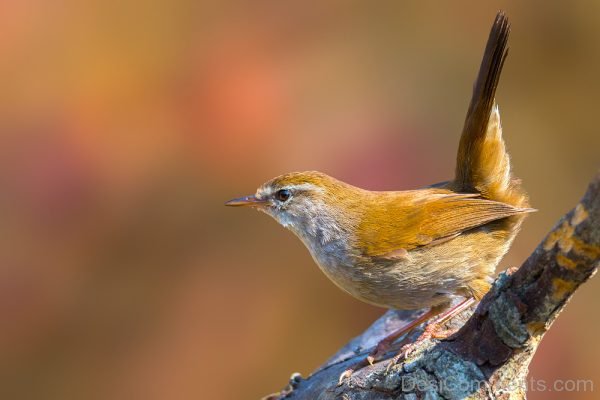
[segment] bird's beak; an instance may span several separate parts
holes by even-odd
[[[226,206],[259,206],[263,205],[267,203],[267,200],[263,199],[258,199],[256,196],[252,195],[251,196],[247,196],[230,200],[225,203]]]

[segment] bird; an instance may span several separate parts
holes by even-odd
[[[226,206],[246,206],[265,213],[290,230],[304,243],[318,266],[334,284],[357,299],[376,306],[399,310],[429,309],[422,315],[383,339],[363,361],[345,371],[340,378],[340,382],[354,371],[383,357],[394,341],[425,322],[430,321],[420,338],[448,336],[440,331],[441,324],[481,299],[490,289],[497,265],[508,250],[527,215],[536,210],[530,207],[528,197],[519,179],[513,176],[510,160],[503,138],[499,109],[495,97],[502,69],[508,53],[508,39],[511,28],[506,14],[501,10],[496,16],[490,32],[467,112],[458,147],[454,179],[414,190],[392,191],[372,191],[356,187],[320,172],[313,171],[288,173],[274,178],[261,185],[254,194],[228,201]]]

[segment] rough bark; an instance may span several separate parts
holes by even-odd
[[[388,358],[356,372],[340,386],[337,379],[344,370],[366,356],[371,348],[388,333],[417,316],[419,312],[388,311],[362,334],[351,341],[306,379],[294,374],[285,390],[264,399],[341,399],[345,400],[392,399],[525,399],[528,366],[542,338],[578,287],[592,276],[600,264],[600,173],[598,173],[580,202],[561,219],[518,270],[512,273],[500,273],[492,289],[477,306],[457,317],[448,324],[448,328],[460,328],[456,334],[443,341],[427,340],[417,347],[406,360],[392,366]],[[409,339],[419,336],[418,330]]]

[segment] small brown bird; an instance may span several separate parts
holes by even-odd
[[[339,287],[358,299],[377,306],[400,310],[429,309],[424,315],[383,340],[366,360],[370,362],[384,355],[393,341],[422,323],[436,316],[436,320],[426,328],[424,335],[435,336],[438,325],[479,299],[489,290],[496,267],[514,239],[526,214],[535,210],[528,207],[527,197],[518,180],[512,176],[509,159],[502,136],[499,110],[495,103],[495,94],[502,68],[507,55],[507,43],[510,27],[504,12],[499,12],[492,27],[467,114],[459,146],[454,180],[415,190],[375,192],[357,188],[319,172],[301,172],[282,175],[263,184],[254,195],[228,201],[227,206],[250,206],[271,216],[301,239],[322,271]],[[457,296],[466,299],[453,308],[449,306]]]

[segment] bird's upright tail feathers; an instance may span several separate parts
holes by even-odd
[[[527,196],[520,186],[520,181],[512,177],[509,157],[502,136],[502,130],[499,111],[495,101],[495,95],[504,62],[508,53],[507,43],[510,31],[510,25],[506,16],[503,12],[498,12],[490,33],[477,79],[474,85],[472,98],[467,114],[459,146],[457,158],[456,175],[453,185],[456,190],[466,192],[479,192],[485,198],[506,203],[518,207],[527,207]]]

